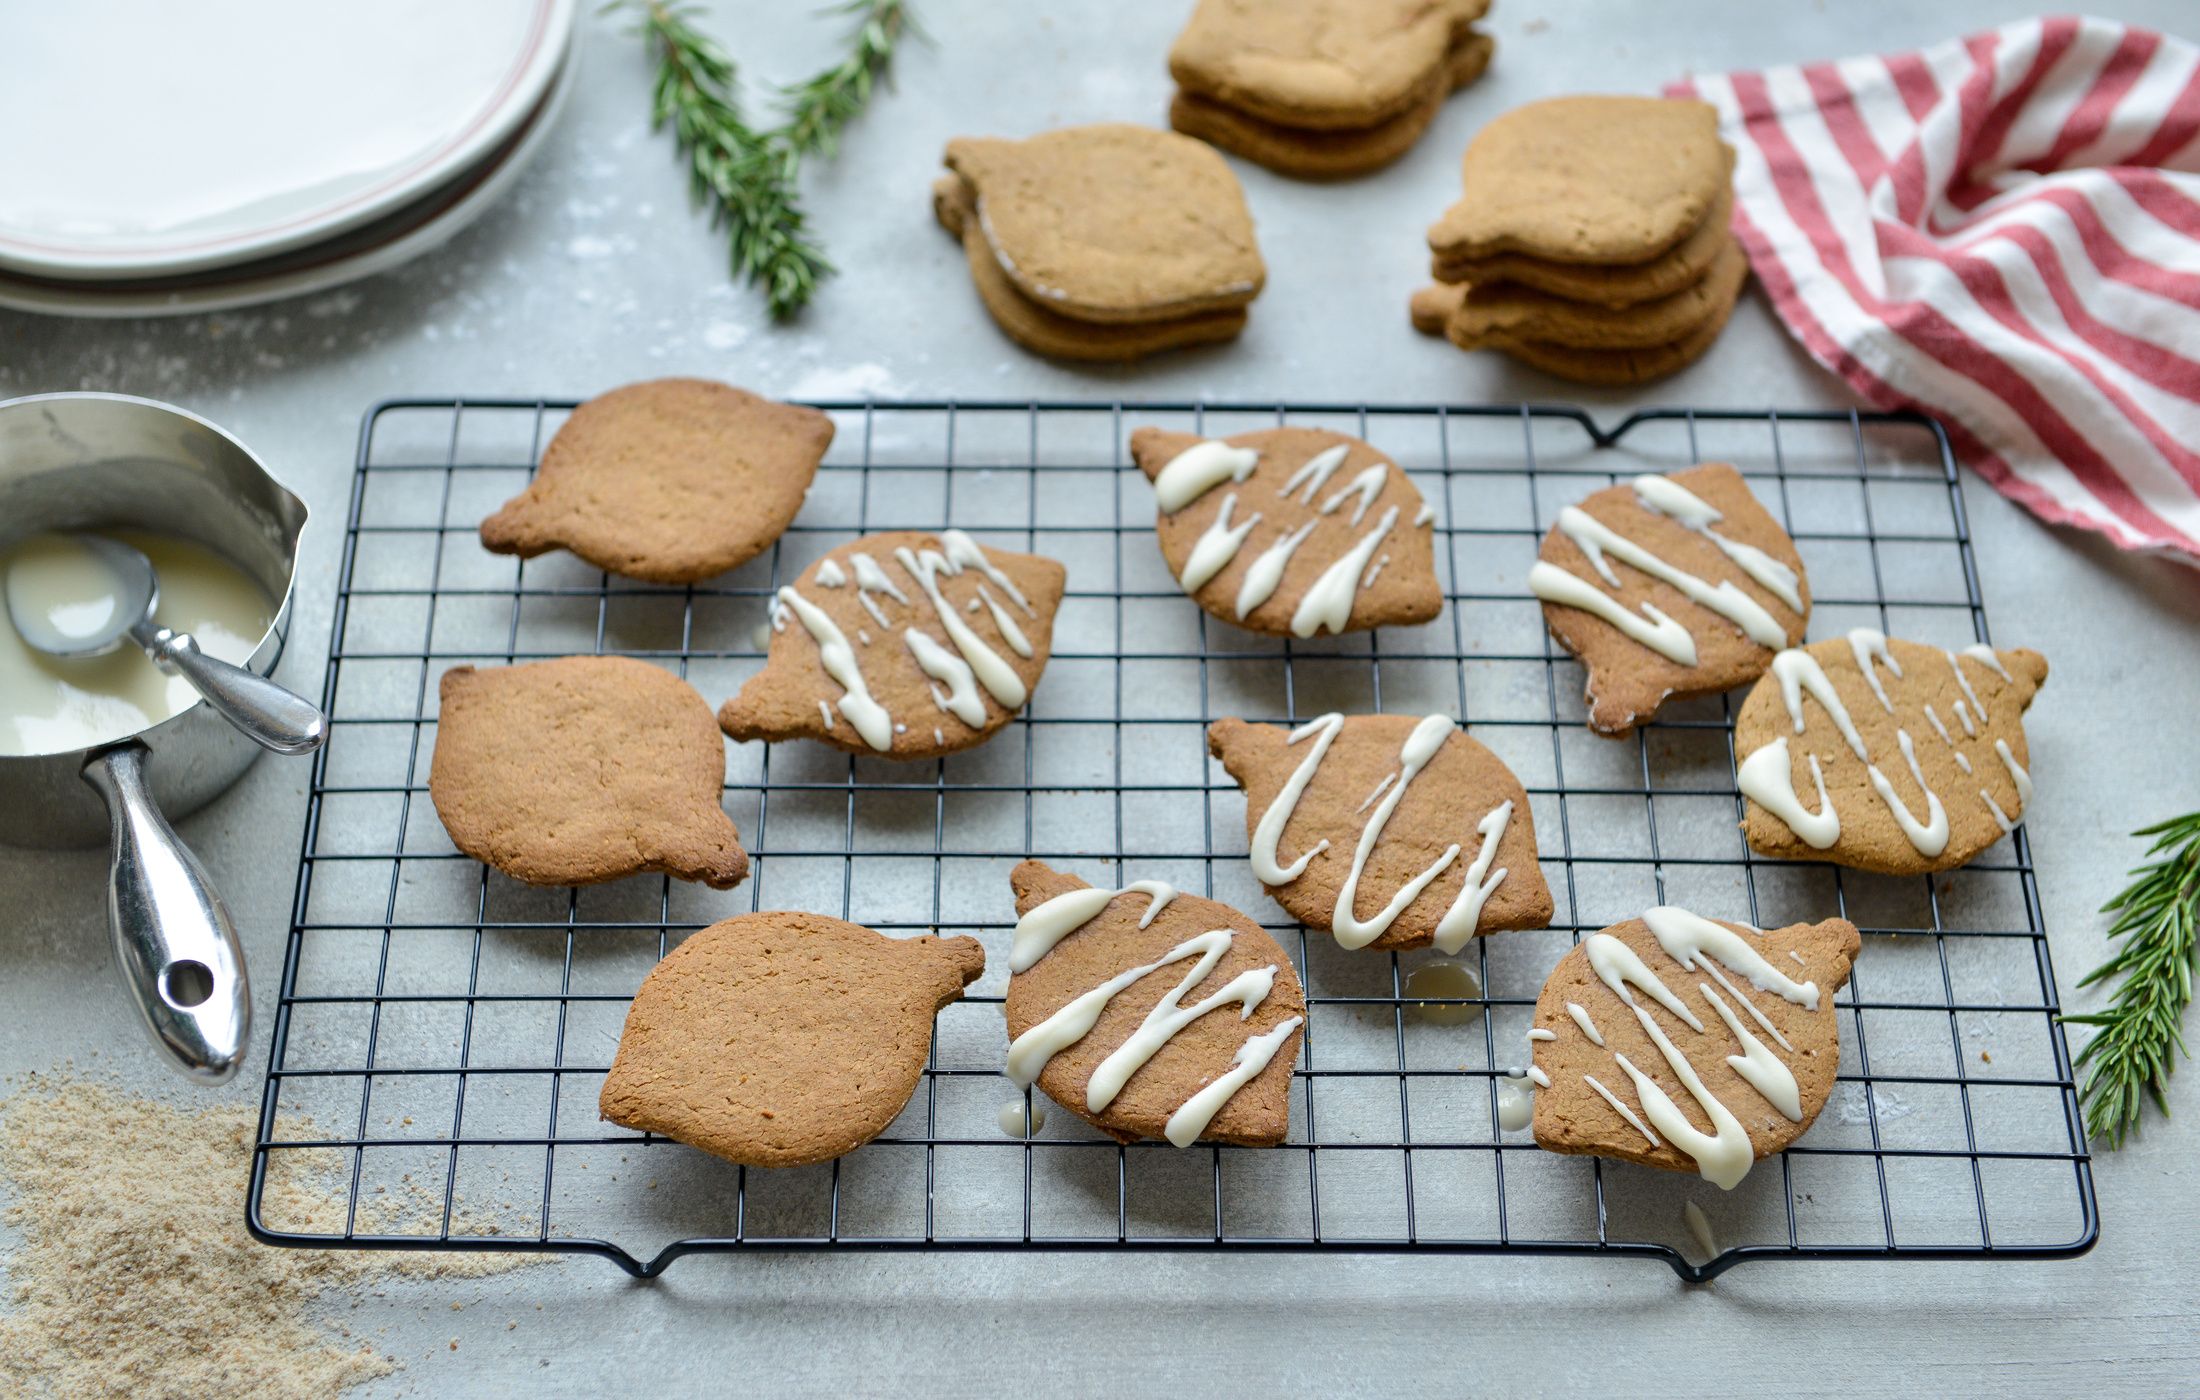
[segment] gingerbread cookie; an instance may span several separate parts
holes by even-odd
[[[1401,469],[1368,443],[1341,434],[1304,428],[1265,429],[1216,440],[1153,428],[1138,428],[1129,440],[1134,461],[1154,484],[1158,510],[1156,530],[1165,560],[1185,591],[1210,614],[1257,632],[1302,637],[1431,620],[1442,608],[1432,548],[1434,513]]]
[[[1555,966],[1538,995],[1532,1032],[1533,1136],[1539,1147],[1558,1153],[1589,1154],[1698,1175],[1725,1190],[1738,1185],[1756,1159],[1782,1151],[1809,1127],[1830,1096],[1839,1065],[1838,1015],[1832,998],[1846,983],[1861,944],[1857,927],[1842,919],[1765,931],[1662,906],[1589,936]]]
[[[777,593],[770,615],[773,633],[765,667],[720,708],[719,723],[736,740],[816,739],[853,753],[915,760],[957,752],[981,743],[1020,712],[1046,666],[1066,572],[1054,559],[985,548],[959,529],[937,532],[892,532],[863,537],[832,550]]]
[[[1451,0],[1434,6],[1415,0],[1203,0],[1171,51],[1170,68],[1179,85],[1170,112],[1172,127],[1289,175],[1315,179],[1345,178],[1378,169],[1400,157],[1424,132],[1450,93],[1481,76],[1495,48],[1491,39],[1469,27],[1487,8],[1486,0]]]
[[[489,551],[531,557],[561,547],[608,571],[649,582],[679,584],[707,579],[751,560],[777,540],[795,516],[835,431],[829,417],[813,409],[778,403],[723,384],[699,379],[665,379],[624,386],[581,404],[554,435],[528,488],[480,523],[480,541]]]
[[[1276,901],[1302,924],[1331,931],[1341,947],[1393,950],[1430,946],[1455,955],[1476,935],[1548,925],[1554,906],[1538,862],[1533,820],[1526,792],[1509,767],[1447,716],[1343,716],[1332,712],[1291,731],[1226,717],[1208,728],[1209,749],[1245,791],[1252,868]],[[1287,862],[1281,852],[1288,846],[1300,853]]]
[[[1552,636],[1585,664],[1590,729],[1612,737],[1628,735],[1670,698],[1717,693],[1762,676],[1776,651],[1801,641],[1809,615],[1809,591],[1794,544],[1754,497],[1740,473],[1726,464],[1708,464],[1662,476],[1645,475],[1595,493],[1561,511],[1527,577]]]
[[[1532,367],[1575,383],[1619,387],[1642,384],[1674,374],[1697,361],[1713,346],[1728,320],[1735,302],[1728,300],[1704,324],[1680,339],[1663,345],[1631,349],[1587,349],[1526,339],[1492,336],[1488,346]]]
[[[945,162],[967,187],[977,226],[1006,277],[1023,296],[1073,320],[1102,323],[1147,321],[1244,307],[1259,293],[1266,276],[1242,192],[1222,157],[1204,144],[1176,134],[1123,124],[1063,128],[1024,140],[958,138],[947,145]]]
[[[1519,286],[1497,285],[1469,288],[1445,328],[1447,336],[1463,349],[1505,348],[1523,341],[1591,350],[1648,349],[1683,340],[1715,318],[1724,322],[1748,273],[1748,260],[1730,238],[1705,277],[1664,297],[1620,308],[1571,301]]]
[[[524,882],[540,885],[585,885],[650,871],[730,889],[745,877],[749,863],[722,805],[725,749],[706,702],[686,682],[647,662],[615,656],[578,656],[498,668],[453,667],[443,674],[428,793],[457,849]]]
[[[1275,1146],[1289,1131],[1289,1088],[1307,1011],[1303,988],[1285,952],[1257,924],[1235,909],[1150,880],[1107,891],[1028,859],[1010,873],[1018,910],[1005,1008],[1009,1037],[1007,1075],[1020,1087],[1032,1086],[1120,1142],[1162,1138],[1181,1148],[1200,1140],[1244,1146]]]
[[[1739,789],[1749,800],[1743,829],[1751,849],[1779,858],[1821,860],[1885,874],[1914,874],[1951,869],[1964,864],[2012,830],[2030,803],[2029,755],[2021,721],[2049,672],[2046,660],[2035,651],[1976,645],[1952,652],[1859,628],[1842,637],[1781,651],[1743,704],[1735,726]]]
[[[1624,96],[1550,98],[1515,109],[1490,122],[1475,136],[1462,161],[1463,196],[1428,233],[1432,253],[1443,262],[1516,252],[1556,263],[1637,264],[1658,257],[1682,242],[1703,223],[1729,181],[1730,154],[1718,136],[1716,109],[1701,102]]]
[[[974,286],[995,322],[1012,340],[1040,354],[1067,359],[1106,362],[1126,361],[1167,350],[1234,339],[1242,331],[1248,316],[1243,307],[1228,307],[1167,316],[1148,321],[1086,321],[1067,316],[1022,293],[1011,281],[976,220],[968,187],[958,177],[948,176],[935,184],[935,213],[942,225],[961,239]]]
[[[1701,281],[1724,251],[1735,245],[1729,228],[1734,199],[1730,188],[1721,188],[1704,220],[1679,245],[1646,262],[1627,264],[1597,264],[1551,261],[1515,252],[1496,253],[1485,257],[1432,258],[1431,273],[1440,283],[1463,283],[1477,287],[1518,286],[1589,305],[1617,308],[1633,306],[1665,297]]]
[[[622,1126],[669,1137],[745,1166],[784,1167],[827,1161],[852,1151],[881,1133],[909,1102],[928,1056],[935,1015],[984,972],[984,951],[971,937],[893,939],[855,924],[808,913],[772,912],[729,918],[693,934],[653,967],[635,996],[598,1102],[602,1118]]]

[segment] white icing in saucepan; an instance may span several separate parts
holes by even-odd
[[[1950,837],[1950,819],[1939,794],[1927,783],[1912,736],[1906,727],[1896,728],[1896,748],[1926,803],[1922,818],[1878,766],[1822,664],[1807,649],[1781,650],[1770,664],[1796,737],[1805,733],[1804,698],[1814,699],[1833,721],[1848,749],[1865,764],[1866,777],[1912,848],[1930,860],[1946,850]],[[1796,791],[1790,739],[1784,735],[1744,756],[1737,773],[1739,791],[1784,824],[1812,849],[1827,850],[1840,839],[1841,819],[1826,791],[1818,755],[1805,752],[1818,802],[1814,813]],[[1881,707],[1892,716],[1898,709],[1877,673],[1882,666],[1898,680],[1905,676],[1882,631],[1860,627],[1847,634],[1851,658]],[[1983,705],[1962,668],[1961,658],[1968,658],[2005,677],[2008,673],[1988,648],[1944,653],[1967,699],[1953,705],[1967,741],[1978,737],[1971,712],[1985,713]],[[1949,749],[1960,771],[1970,776],[1974,764],[1931,704],[1920,707],[1933,734]],[[2004,739],[1995,740],[1995,750],[2010,774],[2018,813],[2031,799],[2031,786]],[[1983,787],[1978,791],[1983,806],[2005,832],[2014,827],[2009,811]]]
[[[1086,1108],[1095,1115],[1106,1111],[1135,1073],[1187,1026],[1210,1013],[1234,1004],[1241,1020],[1249,1019],[1272,992],[1279,967],[1274,964],[1241,972],[1214,993],[1187,1007],[1182,999],[1214,971],[1234,943],[1233,931],[1220,927],[1187,939],[1153,962],[1129,968],[1075,998],[1011,1042],[1006,1067],[1008,1078],[1022,1089],[1032,1085],[1052,1058],[1090,1033],[1113,998],[1152,973],[1188,959],[1196,960],[1176,986],[1153,1006],[1136,1030],[1098,1064],[1086,1085]],[[1170,886],[1150,880],[1117,890],[1081,889],[1066,892],[1031,909],[1019,921],[1012,941],[1011,972],[1026,972],[1067,935],[1091,921],[1120,893],[1144,891],[1152,900],[1139,925],[1145,928],[1176,893]],[[1196,1141],[1231,1097],[1267,1067],[1303,1020],[1292,1015],[1270,1030],[1248,1037],[1236,1050],[1231,1068],[1195,1092],[1166,1119],[1164,1137],[1179,1148]]]
[[[1363,921],[1357,912],[1359,882],[1385,827],[1414,780],[1458,728],[1449,715],[1424,716],[1403,744],[1394,784],[1386,779],[1368,798],[1373,805],[1356,844],[1354,858],[1332,912],[1332,931],[1340,946],[1356,950],[1380,938],[1407,906],[1458,858],[1462,848],[1457,842],[1398,890],[1375,915]],[[1330,844],[1326,837],[1286,865],[1280,863],[1279,845],[1304,792],[1345,723],[1343,715],[1331,712],[1293,730],[1286,740],[1292,747],[1312,737],[1314,743],[1255,826],[1249,856],[1257,878],[1270,887],[1293,883],[1310,861]],[[1434,943],[1442,952],[1457,953],[1478,930],[1485,903],[1507,877],[1508,868],[1490,869],[1514,809],[1509,798],[1488,811],[1478,821],[1479,846],[1459,894],[1435,926]]]

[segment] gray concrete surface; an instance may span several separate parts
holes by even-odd
[[[1229,348],[1098,373],[1040,363],[1003,342],[977,308],[955,248],[931,223],[926,192],[945,138],[1099,119],[1156,120],[1167,98],[1161,57],[1182,5],[1080,2],[1004,7],[935,1],[920,6],[937,41],[910,51],[896,92],[851,133],[844,159],[808,182],[816,221],[844,270],[795,328],[768,327],[751,295],[724,282],[721,244],[689,212],[672,158],[643,128],[648,71],[615,19],[583,19],[585,73],[563,128],[509,203],[434,257],[349,289],[243,313],[160,322],[76,323],[0,313],[0,396],[82,386],[157,395],[205,412],[251,441],[314,506],[290,680],[318,686],[353,438],[363,407],[388,394],[577,395],[658,372],[705,372],[778,394],[1160,396],[1834,405],[1847,402],[1752,298],[1705,361],[1644,395],[1588,393],[1410,335],[1401,308],[1423,267],[1418,231],[1453,195],[1455,155],[1480,121],[1523,100],[1564,90],[1648,90],[1672,75],[1921,43],[2019,15],[2009,2],[1781,4],[1500,3],[1494,71],[1450,103],[1421,147],[1379,179],[1319,188],[1242,170],[1272,274],[1244,340]],[[1692,1291],[1657,1266],[1588,1260],[928,1256],[696,1259],[649,1287],[582,1260],[475,1283],[396,1287],[352,1315],[410,1367],[384,1389],[428,1394],[714,1392],[733,1386],[786,1394],[1154,1391],[1685,1393],[1779,1375],[1792,1393],[2180,1393],[2200,1385],[2190,1242],[2200,1218],[2180,1163],[2195,1145],[2200,1071],[2175,1082],[2176,1115],[2098,1164],[2103,1243],[2081,1261],[2032,1265],[1752,1265]],[[2183,721],[2200,680],[2200,575],[2045,528],[1974,481],[1965,492],[1996,636],[2047,651],[2056,674],[2030,725],[2041,799],[2029,819],[2063,992],[2102,952],[2098,909],[2138,852],[2126,831],[2200,803],[2200,731]],[[151,1089],[170,1091],[111,979],[98,910],[100,855],[0,853],[2,1070],[98,1057]],[[267,761],[184,831],[224,881],[260,977],[262,1041],[291,898],[306,769]],[[806,73],[827,53],[833,27],[789,7],[720,4],[708,21],[760,79]],[[2108,7],[2161,28],[2191,21],[2188,4],[2154,0]]]

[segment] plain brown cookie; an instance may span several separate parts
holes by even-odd
[[[443,673],[428,792],[457,849],[526,883],[555,886],[591,884],[647,871],[730,889],[745,877],[749,864],[722,804],[726,752],[706,702],[686,682],[647,662],[614,656],[579,656],[490,669],[456,666]]]
[[[1705,323],[1684,337],[1667,345],[1635,349],[1584,349],[1498,335],[1489,336],[1487,347],[1552,375],[1578,383],[1620,387],[1643,384],[1677,373],[1702,357],[1717,340],[1731,314],[1734,302],[1728,301]]]
[[[1686,967],[1663,947],[1648,920],[1679,916],[1682,929],[1695,917],[1678,910],[1657,910],[1603,930],[1563,957],[1546,980],[1535,1007],[1534,1030],[1556,1038],[1532,1038],[1533,1067],[1550,1081],[1536,1088],[1531,1130],[1537,1145],[1552,1152],[1596,1155],[1668,1170],[1697,1172],[1700,1163],[1659,1129],[1621,1058],[1660,1089],[1698,1133],[1714,1136],[1717,1126],[1641,1022],[1649,1017],[1693,1070],[1701,1085],[1747,1135],[1753,1161],[1783,1150],[1807,1130],[1829,1098],[1839,1069],[1839,1018],[1833,997],[1847,982],[1861,943],[1857,927],[1839,918],[1762,932],[1716,920],[1762,959],[1756,976],[1707,949]],[[1745,1056],[1744,1032],[1787,1067],[1795,1082],[1800,1118],[1794,1120],[1733,1067],[1729,1057]],[[1624,996],[1602,980],[1592,958],[1601,938],[1617,939],[1703,1028],[1695,1030],[1650,990],[1623,978]],[[1816,1005],[1799,1004],[1768,985],[1767,970]],[[1598,1085],[1632,1115],[1634,1123],[1597,1090]],[[1725,1003],[1731,1024],[1713,1000]]]
[[[1067,574],[1053,559],[984,547],[957,530],[889,532],[861,537],[829,551],[775,597],[766,666],[721,707],[718,718],[725,733],[738,740],[815,739],[855,754],[905,760],[935,757],[974,747],[1010,722],[1040,679],[1050,654],[1053,623]],[[861,696],[830,668],[827,648],[843,649],[863,687]],[[944,609],[927,594],[920,572],[936,586]],[[996,675],[1008,698],[996,693],[987,675]],[[971,561],[981,552],[986,568]]]
[[[1148,321],[1243,308],[1258,295],[1266,276],[1242,190],[1227,164],[1210,146],[1177,134],[1122,123],[1064,128],[1022,140],[959,137],[948,144],[944,160],[970,190],[978,226],[1003,273],[1024,296],[1073,320],[1108,323]]]
[[[1750,848],[1777,858],[1825,861],[1888,875],[1950,870],[1968,862],[2002,837],[2030,805],[2029,752],[2021,721],[2049,672],[2045,658],[2033,650],[1976,648],[1955,652],[1859,629],[1782,655],[1744,701],[1734,726],[1742,792],[1750,798],[1743,826]],[[1936,799],[1947,826],[1943,848],[1929,855],[1906,835],[1892,805],[1898,801],[1914,822],[1931,832]],[[1859,758],[1837,721],[1806,683],[1822,672],[1866,751]],[[1801,803],[1800,831],[1756,799],[1766,792]],[[1824,811],[1811,767],[1814,758],[1839,830],[1819,830]],[[1893,799],[1879,791],[1871,769],[1877,768]],[[1880,688],[1875,691],[1862,666],[1867,658]]]
[[[988,313],[1007,336],[1034,352],[1056,358],[1085,361],[1122,362],[1173,349],[1231,340],[1241,333],[1249,317],[1242,307],[1205,311],[1141,322],[1094,322],[1068,317],[1026,296],[1010,279],[973,219],[969,191],[958,177],[948,176],[935,184],[935,213],[942,225],[961,239],[972,280]]]
[[[1469,25],[1488,10],[1488,0],[1201,0],[1168,54],[1171,75],[1185,92],[1279,126],[1310,130],[1360,130],[1404,114],[1421,104],[1428,82],[1446,69],[1470,39]]]
[[[1158,967],[1113,995],[1089,1032],[1047,1060],[1035,1083],[1049,1098],[1120,1142],[1164,1138],[1169,1119],[1202,1089],[1236,1068],[1241,1047],[1296,1020],[1265,1066],[1229,1096],[1197,1140],[1243,1146],[1274,1146],[1285,1138],[1289,1124],[1289,1092],[1307,1011],[1303,988],[1287,954],[1258,925],[1234,907],[1176,892],[1143,929],[1154,897],[1144,892],[1123,892],[1009,981],[1005,1009],[1010,1044],[1072,1002],[1130,970],[1159,962],[1186,941],[1216,929],[1231,934],[1227,949],[1205,977],[1176,999],[1189,1010],[1243,974],[1273,967],[1273,986],[1247,1015],[1236,1002],[1218,1007],[1186,1024],[1125,1081],[1119,1093],[1098,1113],[1089,1108],[1087,1090],[1095,1071],[1195,969],[1191,956]],[[1020,917],[1058,895],[1091,888],[1082,880],[1027,859],[1010,876]]]
[[[489,551],[531,557],[561,547],[606,570],[645,581],[676,584],[700,581],[745,563],[768,548],[794,519],[835,430],[829,416],[812,409],[775,402],[724,384],[698,379],[662,379],[618,388],[581,404],[555,434],[529,486],[480,524],[480,539]]]
[[[1176,130],[1292,177],[1315,180],[1344,179],[1370,173],[1394,162],[1418,141],[1452,92],[1478,78],[1487,67],[1495,46],[1490,37],[1470,32],[1444,68],[1427,81],[1417,102],[1368,126],[1316,128],[1287,126],[1191,91],[1180,91],[1171,99],[1170,124]]]
[[[1237,531],[1256,514],[1260,517],[1220,569],[1188,591],[1205,612],[1256,632],[1301,636],[1430,621],[1441,611],[1442,597],[1433,562],[1433,511],[1397,464],[1363,440],[1324,430],[1279,427],[1237,434],[1220,442],[1256,455],[1243,480],[1224,478],[1177,510],[1160,510],[1155,528],[1164,558],[1180,585],[1209,532]],[[1141,426],[1129,439],[1133,460],[1157,484],[1172,462],[1207,440],[1191,434]],[[1341,627],[1333,611],[1320,619],[1302,619],[1299,610],[1318,581],[1357,550],[1359,563]],[[1306,528],[1265,595],[1241,616],[1239,604],[1259,595],[1245,590],[1262,558]],[[1325,473],[1302,472],[1321,455],[1342,451]],[[1372,495],[1350,484],[1380,481]],[[1371,544],[1366,542],[1388,520],[1390,526]],[[1232,515],[1226,527],[1219,522],[1226,505]]]
[[[1590,729],[1613,738],[1629,734],[1668,700],[1722,692],[1763,675],[1777,648],[1745,636],[1739,623],[1691,598],[1676,584],[1607,553],[1603,557],[1619,583],[1612,585],[1566,531],[1580,512],[1713,590],[1729,583],[1763,610],[1791,647],[1804,636],[1810,604],[1808,583],[1793,542],[1751,493],[1741,474],[1728,464],[1708,464],[1670,473],[1666,478],[1721,514],[1711,529],[1731,544],[1761,551],[1793,573],[1800,609],[1791,608],[1776,592],[1749,574],[1711,535],[1648,507],[1632,481],[1598,491],[1562,513],[1541,546],[1530,580],[1552,637],[1585,664]],[[1537,577],[1546,567],[1562,571],[1646,626],[1652,621],[1645,608],[1655,609],[1687,632],[1697,652],[1694,665],[1670,659],[1591,611],[1546,597]]]
[[[786,1167],[828,1161],[867,1143],[885,1129],[909,1101],[928,1056],[935,1015],[983,973],[986,956],[973,937],[893,939],[853,923],[806,913],[769,911],[726,919],[691,935],[653,968],[635,996],[599,1099],[600,1116],[623,1127],[664,1135],[745,1166]]]
[[[1748,273],[1748,259],[1730,238],[1703,279],[1661,298],[1622,308],[1572,301],[1516,285],[1475,286],[1468,290],[1445,328],[1448,338],[1465,350],[1529,342],[1592,350],[1652,349],[1684,340],[1715,320],[1724,322]]]
[[[1449,864],[1371,941],[1360,946],[1386,951],[1428,946],[1462,892],[1484,846],[1481,823],[1503,803],[1512,805],[1478,887],[1503,873],[1460,938],[1548,925],[1554,906],[1538,861],[1533,818],[1526,791],[1502,760],[1447,719],[1450,728],[1433,758],[1410,779],[1365,862],[1352,907],[1356,917],[1370,921],[1412,881],[1456,846]],[[1374,715],[1318,719],[1295,745],[1285,728],[1224,718],[1208,728],[1208,748],[1245,792],[1247,832],[1256,842],[1262,820],[1320,741],[1323,721],[1338,725],[1335,736],[1300,794],[1276,844],[1276,859],[1285,870],[1303,853],[1314,851],[1302,874],[1267,891],[1291,915],[1311,928],[1330,929],[1360,841],[1395,789],[1407,741],[1421,722],[1412,716]]]
[[[1730,225],[1733,203],[1731,188],[1721,188],[1707,217],[1678,245],[1645,263],[1604,265],[1550,261],[1520,253],[1501,253],[1482,258],[1432,259],[1431,273],[1438,281],[1484,287],[1504,285],[1524,287],[1587,304],[1619,308],[1655,301],[1701,281],[1733,239]]]
[[[1447,261],[1515,251],[1554,262],[1640,264],[1673,248],[1700,226],[1729,179],[1730,155],[1718,136],[1715,108],[1695,101],[1623,96],[1551,98],[1511,110],[1486,125],[1471,142],[1462,161],[1463,196],[1428,232],[1433,255]]]

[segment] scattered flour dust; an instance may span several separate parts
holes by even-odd
[[[478,1276],[537,1258],[507,1255],[401,1255],[273,1248],[251,1240],[244,1226],[244,1201],[258,1110],[250,1101],[192,1109],[144,1097],[67,1070],[21,1077],[0,1105],[0,1178],[10,1202],[4,1219],[20,1238],[5,1258],[6,1294],[0,1317],[0,1393],[67,1397],[184,1396],[323,1397],[396,1371],[400,1364],[330,1318],[344,1298],[396,1276]],[[341,1229],[344,1205],[336,1154],[303,1150],[276,1154],[264,1196],[266,1219],[281,1228]]]
[[[843,367],[820,366],[804,371],[786,391],[783,397],[795,400],[885,398],[903,397],[906,392],[901,383],[887,367],[872,361]]]

